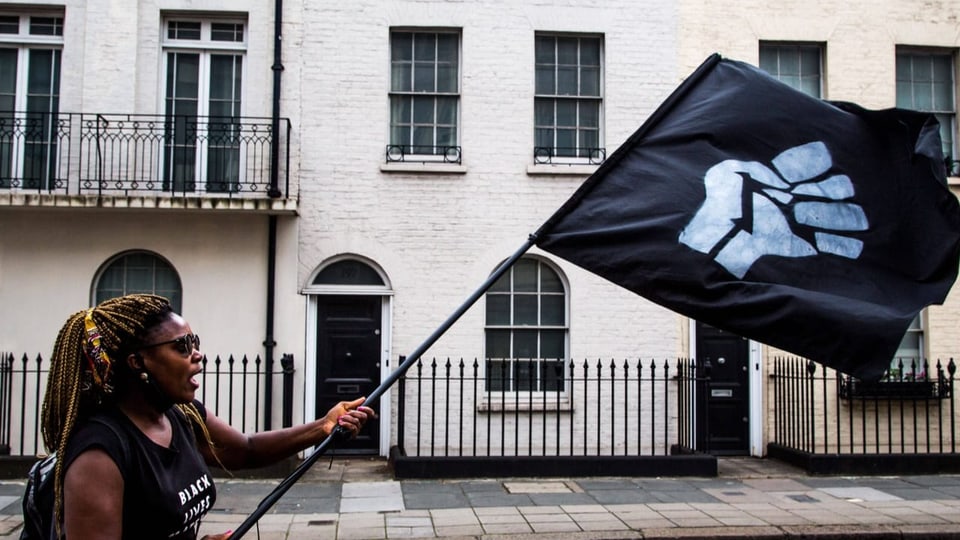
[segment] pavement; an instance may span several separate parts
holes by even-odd
[[[731,538],[828,540],[833,539],[960,539],[960,475],[876,477],[813,477],[775,460],[751,458],[720,458],[718,477],[634,478],[533,478],[446,480],[395,480],[384,459],[339,457],[321,460],[270,509],[244,537],[265,540],[430,538],[491,540],[498,539],[642,539],[646,540]],[[241,523],[274,488],[280,480],[221,479],[217,480],[218,498],[215,507],[205,518],[200,535],[229,531]],[[0,537],[18,537],[22,522],[19,499],[24,482],[0,481]]]

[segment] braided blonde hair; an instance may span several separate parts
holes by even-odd
[[[128,371],[125,363],[127,355],[136,351],[150,331],[173,314],[169,301],[161,296],[146,294],[131,294],[102,302],[93,308],[75,313],[67,319],[57,336],[51,358],[50,372],[42,408],[41,430],[44,443],[48,450],[63,457],[71,435],[81,419],[89,418],[92,414],[115,405],[115,388],[126,383],[117,373]],[[55,471],[55,522],[58,538],[63,515],[63,459],[57,459]],[[214,447],[201,414],[195,404],[177,404],[187,418],[201,429],[212,451]],[[95,354],[91,354],[89,343],[95,343]]]

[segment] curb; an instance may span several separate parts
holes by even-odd
[[[643,529],[639,531],[616,531],[563,533],[562,537],[566,540],[717,540],[748,538],[752,540],[954,540],[960,540],[960,525],[956,524],[881,526],[871,525],[814,525],[794,526],[716,527]],[[557,533],[528,534],[498,534],[457,537],[443,537],[447,540],[541,540],[558,538]]]

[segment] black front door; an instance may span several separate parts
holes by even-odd
[[[696,343],[698,364],[703,367],[709,361],[710,370],[708,383],[699,387],[697,399],[700,404],[697,421],[698,429],[697,448],[718,455],[749,455],[749,343],[747,339],[698,322]]]
[[[381,296],[361,296],[331,295],[318,297],[317,330],[317,384],[316,409],[318,418],[323,415],[339,401],[349,401],[370,394],[380,383],[381,319]],[[373,454],[379,453],[379,420],[369,420],[360,435],[351,441],[339,442],[333,448],[332,453]]]

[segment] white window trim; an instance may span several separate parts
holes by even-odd
[[[605,36],[601,34],[589,34],[554,32],[537,32],[535,37],[554,37],[588,39],[596,39],[599,44],[599,56],[600,60],[599,71],[599,95],[595,97],[591,96],[567,96],[570,100],[582,101],[591,99],[599,102],[597,148],[605,149],[605,123],[606,101],[605,76],[606,60],[606,43]],[[536,161],[527,167],[527,175],[567,175],[592,174],[600,164],[592,162],[590,157],[574,157],[562,156],[551,158],[550,163],[537,163]],[[557,99],[545,95],[541,96],[536,93],[536,88],[534,88],[533,98],[535,103],[540,96],[546,99]],[[536,139],[534,144],[531,148],[536,148]],[[531,127],[536,128],[535,122]]]
[[[91,283],[90,298],[90,306],[97,305],[98,292],[100,291],[100,283],[108,269],[127,257],[137,255],[143,255],[148,256],[167,265],[173,272],[178,282],[178,293],[180,297],[181,309],[184,298],[183,285],[183,278],[177,268],[170,260],[156,252],[146,249],[133,249],[119,252],[105,259],[96,272]],[[130,294],[126,289],[123,294]],[[160,294],[156,292],[152,294]]]
[[[15,16],[19,17],[19,30],[17,34],[0,34],[0,44],[7,45],[35,45],[48,46],[62,48],[64,44],[64,35],[38,35],[30,34],[29,29],[30,17],[43,17],[60,18],[65,25],[64,14],[62,10],[55,10],[47,11],[43,10],[31,11],[6,11],[0,8],[0,15],[7,16]]]
[[[158,80],[158,114],[162,116],[166,114],[166,83],[169,66],[169,53],[188,53],[199,54],[201,58],[198,73],[198,116],[209,116],[210,85],[209,80],[211,54],[233,53],[241,55],[240,117],[244,116],[248,101],[247,97],[248,77],[248,59],[247,42],[249,38],[250,27],[248,19],[237,17],[218,17],[214,16],[199,18],[194,15],[181,15],[174,12],[162,15],[160,31],[161,44]],[[214,41],[210,38],[212,27],[214,23],[243,24],[243,41]],[[177,39],[168,37],[169,23],[173,21],[200,23],[200,39]],[[206,176],[205,167],[208,149],[204,147],[197,152],[194,183],[199,186],[204,184]],[[238,184],[245,183],[246,168],[240,167]],[[239,163],[245,163],[245,147],[241,145]],[[163,156],[161,155],[160,169],[162,175],[167,174],[163,170]],[[220,197],[221,193],[211,193],[211,197]]]
[[[460,148],[460,164],[446,161],[444,155],[424,154],[409,154],[404,161],[388,161],[380,166],[380,171],[389,173],[400,172],[412,173],[419,172],[436,172],[454,174],[466,174],[466,169],[462,164],[462,141],[463,63],[463,33],[461,28],[419,27],[390,27],[389,32],[391,43],[394,33],[449,34],[457,36],[457,88],[455,93],[446,93],[436,92],[423,94],[435,97],[440,96],[456,96],[457,101],[456,146]],[[387,104],[386,147],[394,144],[391,140],[391,123],[390,100],[395,95],[410,95],[410,92],[393,92],[392,87],[392,42],[387,57],[388,88],[387,95]]]
[[[476,406],[479,412],[522,411],[551,411],[568,412],[572,410],[573,405],[570,399],[570,317],[570,286],[567,276],[547,258],[530,254],[523,258],[535,260],[539,263],[546,266],[557,275],[563,288],[565,319],[563,325],[544,325],[533,327],[512,325],[490,326],[484,320],[483,331],[484,340],[478,373],[478,389],[483,389]],[[488,357],[486,350],[486,333],[489,329],[504,330],[519,330],[531,328],[546,329],[564,329],[564,355],[562,359],[564,379],[564,391],[510,391],[492,390],[488,393],[486,387],[486,364]],[[542,398],[548,396],[544,405]],[[485,301],[489,291],[483,295]],[[510,291],[511,299],[515,293]]]
[[[200,70],[198,76],[198,90],[199,115],[203,116],[208,112],[209,102],[209,61],[211,53],[228,52],[239,53],[243,59],[242,66],[240,96],[242,117],[247,104],[246,89],[248,80],[247,41],[249,37],[249,24],[245,19],[231,18],[209,18],[199,19],[192,17],[183,17],[171,14],[163,17],[161,27],[161,45],[160,66],[158,80],[158,109],[162,115],[166,106],[166,79],[168,68],[168,53],[195,53],[201,56]],[[213,23],[244,24],[243,42],[232,42],[214,41],[210,39],[211,28]],[[172,21],[201,23],[201,38],[197,40],[172,39],[167,36],[168,24]]]
[[[13,109],[16,113],[13,117],[14,121],[26,121],[27,98],[28,58],[30,50],[51,50],[60,51],[60,59],[61,85],[63,72],[62,59],[64,40],[63,35],[38,35],[30,34],[30,17],[45,17],[60,18],[63,25],[64,17],[63,11],[25,11],[7,12],[0,9],[0,15],[19,17],[18,34],[0,34],[0,46],[7,48],[15,48],[17,52],[16,80],[14,86],[15,95]],[[21,139],[14,137],[11,149],[12,160],[11,168],[21,174],[24,164],[24,158],[25,147]],[[22,188],[8,188],[13,192]],[[59,145],[56,152],[60,152]],[[57,88],[58,95],[61,90]],[[32,187],[27,191],[33,191]]]
[[[914,56],[921,55],[938,55],[949,56],[952,61],[953,91],[953,109],[952,113],[953,123],[953,159],[960,159],[960,63],[960,51],[955,48],[931,47],[904,45],[896,45],[895,58],[902,54]],[[957,185],[956,177],[951,177],[950,185]],[[946,114],[939,111],[927,111],[931,114]]]
[[[819,42],[787,41],[762,41],[759,45],[760,51],[765,47],[776,48],[779,56],[780,49],[787,47],[805,47],[817,49],[818,53],[819,72],[818,79],[818,99],[826,99],[826,92],[824,72],[825,64],[825,47],[823,43]],[[769,74],[779,80],[779,74]]]
[[[27,70],[27,57],[30,49],[39,49],[60,50],[62,55],[64,40],[63,36],[47,35],[33,35],[29,33],[29,21],[32,16],[55,17],[63,18],[63,12],[23,12],[7,13],[0,10],[0,15],[20,17],[18,34],[0,34],[0,44],[7,48],[16,48],[18,52],[15,89],[16,93],[14,111],[25,111],[27,98],[26,86]]]

